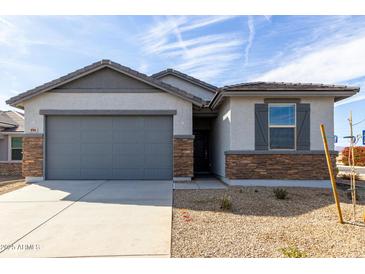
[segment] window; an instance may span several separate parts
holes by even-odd
[[[269,149],[295,149],[295,145],[296,141],[295,139],[296,125],[296,104],[269,104]]]
[[[11,160],[13,161],[22,160],[23,149],[22,146],[22,138],[20,137],[11,137]]]

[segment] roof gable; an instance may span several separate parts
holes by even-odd
[[[176,70],[172,69],[168,69],[161,71],[150,76],[156,79],[160,79],[168,75],[172,75],[179,78],[198,86],[199,86],[215,94],[218,89],[217,87],[201,80]]]
[[[24,131],[24,116],[21,114],[17,112],[13,111],[0,111],[0,128],[3,128],[2,132],[20,132]]]
[[[106,67],[70,82],[69,82],[54,89],[55,91],[60,90],[72,90],[74,89],[79,90],[86,89],[119,90],[119,89],[126,90],[156,90],[156,88],[152,86],[141,81],[126,75],[112,69],[108,67]]]
[[[22,102],[31,98],[39,95],[45,92],[58,88],[78,79],[80,79],[88,75],[105,68],[108,68],[155,88],[166,92],[183,99],[191,102],[196,105],[201,106],[203,105],[203,101],[199,98],[188,93],[187,92],[158,80],[109,60],[102,60],[85,67],[68,74],[64,76],[27,91],[18,95],[7,100],[7,104],[14,106],[18,105]]]

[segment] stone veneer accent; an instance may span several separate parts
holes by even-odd
[[[0,176],[21,176],[22,174],[22,163],[20,162],[14,163],[8,162],[10,163],[0,163]]]
[[[23,166],[22,171],[24,177],[43,177],[43,136],[33,136],[31,137],[23,137]]]
[[[326,161],[325,154],[319,153],[312,154],[308,153],[300,154],[301,153],[289,154],[253,154],[227,154],[225,163],[226,175],[227,179],[295,179],[320,180],[329,179],[329,175]],[[336,155],[331,155],[333,165],[335,166],[335,161]]]
[[[193,138],[178,138],[174,137],[173,144],[173,176],[176,177],[193,177],[193,142],[194,142]]]

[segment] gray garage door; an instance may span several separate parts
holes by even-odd
[[[48,116],[46,120],[46,179],[172,179],[172,116]]]

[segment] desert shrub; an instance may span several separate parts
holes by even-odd
[[[358,146],[359,147],[354,147],[354,154],[355,166],[365,166],[365,147],[361,146],[362,147]],[[349,147],[345,147],[342,151],[342,161],[344,165],[348,165],[349,163]]]
[[[281,248],[280,250],[285,257],[292,258],[303,258],[307,257],[307,254],[304,252],[300,251],[297,247],[293,246],[291,247]]]
[[[225,195],[224,195],[221,201],[220,209],[221,208],[223,210],[230,210],[232,209],[232,205],[231,198],[229,196]]]
[[[349,188],[346,192],[346,195],[348,200],[352,200],[352,192]],[[359,201],[360,197],[359,199],[359,190],[360,189],[356,188],[356,201]]]
[[[278,188],[274,188],[273,190],[274,194],[277,199],[282,199],[280,200],[286,199],[286,198],[288,194],[287,190],[286,189]]]

